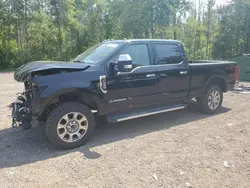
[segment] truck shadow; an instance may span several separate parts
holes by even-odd
[[[166,129],[186,123],[210,117],[215,115],[202,114],[199,111],[196,103],[192,102],[187,109],[147,117],[129,121],[115,124],[102,125],[98,125],[95,133],[93,136],[85,146],[72,150],[60,151],[53,148],[48,142],[45,137],[44,130],[42,126],[35,127],[27,131],[23,131],[19,129],[11,129],[13,128],[5,129],[0,131],[0,169],[19,166],[58,157],[73,152],[81,152],[85,158],[92,159],[96,159],[102,157],[102,155],[93,151],[94,147],[127,139],[131,139],[138,136]],[[220,109],[219,114],[228,112],[230,109],[224,107]]]

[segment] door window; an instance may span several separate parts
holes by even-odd
[[[128,46],[124,49],[122,51],[118,56],[116,59],[118,59],[119,55],[122,54],[127,54],[131,56],[132,60],[133,68],[140,66],[145,66],[150,65],[149,51],[148,50],[147,44],[134,44],[136,45],[132,45]]]
[[[178,46],[177,45],[169,44],[157,44],[155,45],[156,49],[157,57],[158,57],[157,64],[177,64],[181,62],[182,60],[181,52],[180,51]]]

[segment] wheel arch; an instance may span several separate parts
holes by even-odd
[[[58,104],[66,102],[78,102],[83,104],[93,111],[98,111],[98,105],[91,95],[83,92],[64,92],[66,93],[61,93],[53,98],[53,99],[49,101],[45,108],[43,110],[39,119],[46,120],[47,117],[50,111]]]
[[[223,92],[227,92],[228,90],[228,85],[227,78],[223,76],[213,76],[209,78],[204,87],[204,91],[208,90],[206,89],[209,88],[210,85],[218,85],[221,89]]]

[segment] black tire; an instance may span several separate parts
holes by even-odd
[[[45,129],[48,140],[51,142],[54,147],[61,149],[72,149],[81,146],[86,143],[94,131],[95,129],[95,119],[90,109],[83,104],[76,102],[67,102],[57,105],[49,114],[45,125]],[[88,127],[84,136],[79,139],[79,140],[72,142],[67,142],[63,140],[59,137],[58,132],[57,126],[62,117],[69,113],[73,113],[74,112],[78,112],[82,114],[86,117],[88,123]]]
[[[209,86],[208,86],[206,90],[205,95],[203,98],[196,98],[196,99],[200,106],[202,111],[206,113],[213,114],[217,112],[218,112],[218,111],[222,104],[223,100],[223,93],[220,87],[216,85],[211,85]],[[215,91],[218,92],[220,96],[220,99],[218,105],[219,106],[215,105],[217,107],[213,109],[212,110],[209,106],[209,95],[213,92]]]

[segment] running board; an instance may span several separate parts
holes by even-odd
[[[143,110],[138,112],[138,111],[131,113],[132,112],[125,114],[121,114],[113,116],[107,116],[107,118],[108,122],[113,123],[120,122],[132,119],[134,119],[147,116],[163,113],[178,110],[183,109],[187,107],[187,105],[185,104],[177,104],[179,105],[175,105],[164,107],[160,107],[152,109]]]

